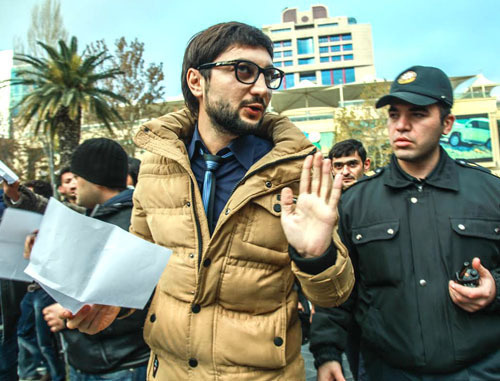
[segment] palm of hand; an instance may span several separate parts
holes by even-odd
[[[285,233],[290,244],[300,253],[307,253],[307,256],[317,256],[322,254],[328,247],[331,240],[331,234],[338,218],[336,209],[326,203],[324,199],[314,194],[305,194],[299,195],[294,212],[282,217],[282,222]]]

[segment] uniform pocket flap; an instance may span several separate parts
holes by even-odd
[[[496,219],[476,218],[450,218],[451,226],[454,231],[458,234],[464,236],[476,237],[494,240],[500,240],[500,220]]]
[[[352,241],[356,244],[363,244],[374,241],[381,240],[386,240],[391,239],[395,237],[399,230],[399,220],[393,220],[389,221],[386,221],[369,225],[370,226],[357,227],[352,229]]]

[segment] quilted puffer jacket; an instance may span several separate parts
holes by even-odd
[[[148,371],[148,380],[305,380],[303,360],[300,354],[301,330],[297,309],[297,294],[293,287],[296,277],[300,281],[303,291],[315,305],[335,306],[346,300],[354,283],[353,269],[346,250],[334,232],[334,240],[338,251],[335,265],[314,276],[300,271],[290,259],[287,242],[281,226],[279,193],[284,186],[291,186],[296,195],[303,159],[315,150],[299,129],[283,117],[266,114],[262,132],[274,143],[273,149],[252,166],[235,188],[218,220],[214,233],[210,235],[200,192],[191,168],[186,146],[194,131],[194,121],[185,110],[157,119],[142,126],[135,138],[136,145],[149,152],[143,160],[134,197],[131,232],[147,240],[172,249],[173,253],[158,284],[145,324],[145,339],[152,350]]]

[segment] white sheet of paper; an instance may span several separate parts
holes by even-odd
[[[143,240],[114,225],[76,213],[51,197],[45,213],[31,256],[30,264],[25,271],[38,282],[64,307],[75,313],[85,304],[100,304],[142,309],[146,304],[164,269],[171,254],[170,250]]]
[[[23,258],[24,244],[27,236],[35,230],[39,228],[43,216],[39,214],[27,211],[11,208],[7,208],[4,213],[0,227],[0,278],[31,282],[33,279],[23,272],[30,262]]]
[[[0,177],[6,180],[9,185],[12,184],[19,179],[17,175],[4,163],[0,160]]]

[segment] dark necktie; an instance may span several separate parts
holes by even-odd
[[[214,219],[215,190],[215,171],[217,170],[224,160],[234,155],[231,151],[230,151],[222,155],[213,155],[203,152],[201,149],[200,152],[202,154],[206,164],[206,169],[204,177],[203,189],[202,196],[203,203],[209,226],[210,233],[211,231],[212,233],[215,226]]]

